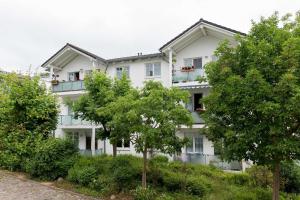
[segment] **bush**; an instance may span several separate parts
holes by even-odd
[[[53,180],[59,177],[65,177],[68,171],[74,163],[76,159],[78,150],[71,141],[54,138],[50,138],[37,144],[35,149],[33,158],[29,160],[26,164],[26,170],[31,176],[46,180]]]
[[[100,191],[99,190],[103,193],[107,193],[111,191],[113,191],[114,185],[114,184],[113,180],[109,177],[104,175],[99,175],[97,179],[93,179],[89,184],[89,187],[92,189],[96,190]]]
[[[236,173],[234,174],[229,174],[227,179],[230,183],[238,185],[249,185],[251,181],[251,179],[249,175],[250,174],[244,173]]]
[[[200,177],[195,177],[191,178],[188,178],[186,185],[186,191],[189,193],[187,194],[196,195],[202,197],[208,192],[210,186],[203,180],[202,181]]]
[[[179,173],[175,173],[165,172],[163,176],[163,184],[168,191],[172,192],[181,190],[182,191],[183,191],[186,184],[186,177]]]
[[[136,188],[133,193],[134,199],[135,200],[154,200],[156,199],[156,195],[157,195],[155,191],[149,187],[145,189],[139,186],[139,187]]]
[[[71,168],[69,171],[68,176],[68,180],[70,180],[72,182],[77,183],[83,186],[87,186],[90,183],[96,179],[97,179],[97,172],[95,168],[93,167],[87,167],[82,169],[76,168]]]
[[[136,162],[140,162],[139,161],[136,157],[126,155],[124,156],[121,155],[116,157],[112,160],[110,168],[111,174],[113,180],[116,184],[118,190],[131,189],[137,186],[137,180],[141,180],[141,170]]]
[[[269,186],[272,186],[273,177],[272,173],[268,168],[267,166],[262,166],[254,165],[250,168],[246,169],[246,172],[250,175],[251,179],[251,184],[255,186],[263,187],[265,188]]]
[[[295,163],[296,162],[282,162],[281,169],[281,175],[283,183],[283,188],[285,192],[292,193],[300,193],[300,166]]]
[[[158,155],[154,156],[152,159],[151,157],[150,163],[157,163],[155,164],[164,163],[168,163],[169,160],[168,157],[161,155]]]
[[[156,200],[175,200],[174,197],[171,196],[163,193],[164,194],[162,194],[155,199]]]

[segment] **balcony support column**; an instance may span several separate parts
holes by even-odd
[[[50,82],[53,78],[53,67],[54,66],[50,65],[50,69],[49,80]]]
[[[169,78],[170,88],[172,85],[173,71],[173,51],[170,47],[169,50]]]
[[[95,149],[96,135],[95,127],[93,127],[92,130],[91,145],[91,149],[93,157],[95,154]]]

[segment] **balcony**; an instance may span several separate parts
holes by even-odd
[[[73,118],[75,117],[71,115],[60,115],[59,118],[58,124],[61,125],[67,126],[78,125],[92,125],[90,121],[83,120],[79,118],[77,119]]]
[[[204,120],[202,119],[199,113],[199,112],[194,111],[193,106],[191,103],[189,103],[185,105],[186,109],[190,111],[193,119],[194,124],[204,124]]]
[[[193,70],[175,70],[173,73],[173,83],[181,83],[192,82],[196,81],[205,74],[204,69],[195,69]]]
[[[82,80],[78,80],[80,81],[73,81],[59,82],[56,84],[52,84],[52,90],[53,92],[57,92],[74,91],[85,90],[84,81]]]

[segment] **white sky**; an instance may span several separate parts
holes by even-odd
[[[300,0],[174,0],[83,0],[79,1],[75,0],[0,0],[0,68],[8,71],[21,69],[25,71],[31,63],[33,68],[39,66],[47,59],[68,42],[94,53],[104,58],[109,58],[134,55],[138,52],[149,53],[157,52],[162,45],[202,18],[243,32],[248,32],[251,25],[251,19],[259,20],[260,16],[268,16],[278,10],[282,16],[288,12],[294,13],[300,9]]]

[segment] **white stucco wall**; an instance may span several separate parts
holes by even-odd
[[[191,44],[183,49],[179,52],[176,53],[175,58],[176,56],[175,70],[179,70],[183,65],[184,67],[184,60],[185,58],[189,58],[202,57],[202,61],[203,67],[206,63],[211,61],[211,57],[216,49],[218,45],[218,44],[223,40],[212,36],[204,36],[206,37],[202,37],[195,41]]]
[[[131,62],[126,62],[110,64],[107,70],[107,74],[111,77],[115,77],[116,75],[116,68],[119,67],[125,66],[129,66],[129,77],[132,83],[133,87],[142,87],[145,81],[149,80],[153,80],[160,81],[162,82],[164,86],[168,87],[170,86],[169,79],[168,63],[162,59],[147,59],[145,60],[139,60]],[[157,77],[146,77],[146,68],[145,64],[148,63],[154,63],[156,62],[160,62],[161,64],[161,76]]]

